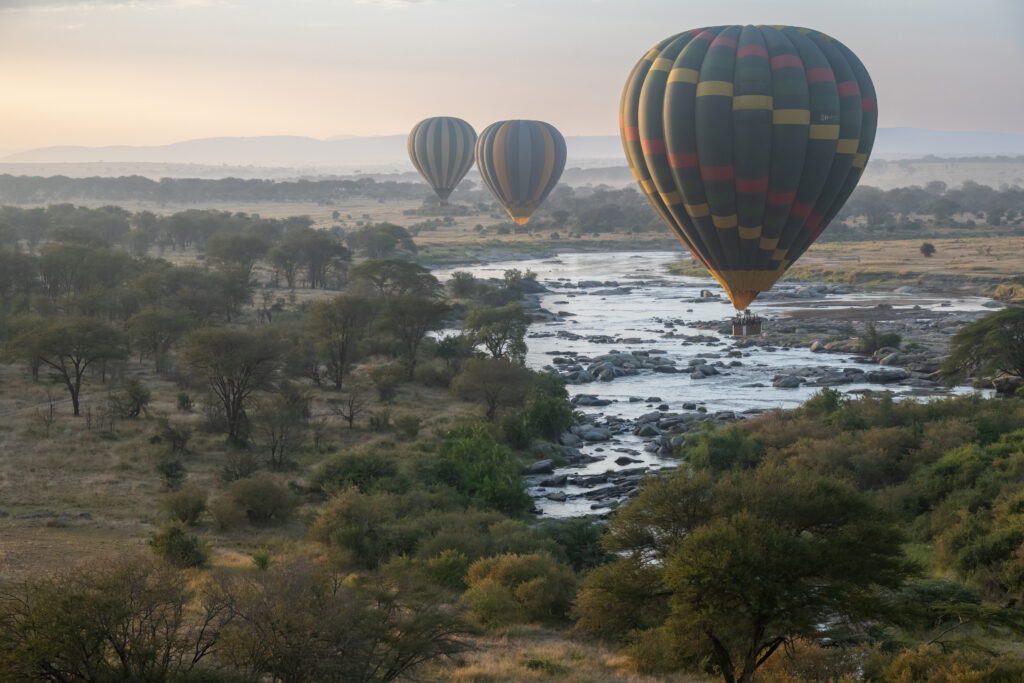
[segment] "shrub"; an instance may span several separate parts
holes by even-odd
[[[208,552],[204,543],[199,537],[188,534],[182,526],[177,524],[170,524],[154,535],[150,542],[155,554],[162,559],[175,566],[184,568],[205,566],[208,560]]]
[[[218,529],[224,531],[235,529],[241,527],[246,523],[247,519],[246,511],[241,507],[227,494],[223,494],[209,503],[208,509]]]
[[[389,364],[379,365],[371,369],[369,373],[370,378],[377,391],[379,400],[383,402],[388,402],[394,399],[397,394],[398,388],[405,374],[400,364],[396,363],[387,363]]]
[[[465,581],[470,565],[469,559],[463,553],[449,548],[436,557],[427,560],[427,574],[433,582],[446,587],[460,590],[465,588]]]
[[[352,560],[363,568],[374,569],[387,561],[392,555],[413,552],[419,538],[424,532],[419,523],[422,512],[401,497],[390,494],[364,495],[354,487],[336,494],[322,508],[311,529],[312,536],[319,541],[332,545],[350,554]]]
[[[422,419],[418,416],[406,414],[400,417],[395,420],[395,426],[407,439],[413,439],[418,436],[422,423]]]
[[[194,404],[190,396],[187,392],[179,392],[177,395],[177,409],[182,412],[190,412],[192,409]]]
[[[261,465],[260,460],[254,452],[243,448],[230,448],[224,457],[225,462],[221,469],[221,479],[225,482],[231,482],[252,476],[259,470]]]
[[[525,491],[523,481],[519,473],[520,466],[508,448],[496,442],[481,424],[453,430],[442,444],[433,464],[431,474],[436,481],[450,486],[483,506],[514,514],[526,511],[532,506],[532,500]]]
[[[900,335],[891,332],[887,333],[882,333],[878,332],[873,322],[867,322],[865,329],[859,340],[859,349],[862,353],[870,355],[882,348],[898,348],[901,341]]]
[[[532,621],[547,621],[564,619],[575,595],[576,578],[570,567],[556,561],[548,553],[534,553],[526,555],[507,554],[479,560],[470,566],[466,581],[469,586],[463,600],[477,616],[487,623],[525,620]]]
[[[249,522],[253,524],[269,524],[287,521],[291,516],[297,504],[294,494],[287,487],[267,475],[236,480],[230,485],[227,492],[234,504],[244,511]]]
[[[121,391],[109,397],[111,409],[117,416],[126,419],[133,419],[146,412],[146,408],[151,400],[151,392],[146,385],[137,378],[129,378],[124,380]]]
[[[348,453],[335,455],[324,461],[312,478],[311,484],[329,494],[334,494],[354,486],[362,493],[389,491],[405,488],[405,482],[399,480],[399,469],[396,459],[389,454],[375,451],[367,451],[358,453]]]
[[[188,444],[192,435],[191,429],[184,425],[171,423],[166,417],[159,417],[158,424],[157,441],[163,442],[169,445],[172,453],[183,453],[187,452]]]
[[[166,494],[161,502],[162,510],[170,521],[177,522],[190,526],[194,526],[203,512],[206,510],[207,496],[206,492],[196,486],[189,486],[177,491]]]
[[[165,489],[172,491],[176,490],[181,486],[187,475],[186,469],[180,460],[174,459],[168,459],[157,462],[156,468],[162,479]]]
[[[391,416],[390,410],[380,410],[370,414],[368,423],[369,427],[372,432],[383,432],[388,431],[391,427],[390,414]]]

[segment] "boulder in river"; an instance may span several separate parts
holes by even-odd
[[[798,388],[803,382],[803,378],[792,375],[784,375],[782,376],[777,376],[773,381],[773,387],[787,389]]]
[[[548,474],[553,473],[555,465],[554,461],[550,459],[545,459],[534,463],[527,468],[527,474]]]

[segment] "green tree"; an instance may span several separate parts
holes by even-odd
[[[703,665],[729,683],[751,681],[756,670],[781,647],[799,638],[820,638],[822,623],[838,634],[851,625],[869,620],[882,625],[896,619],[887,592],[899,587],[917,569],[902,556],[901,537],[893,523],[848,484],[775,465],[764,465],[756,470],[727,472],[716,479],[709,471],[682,469],[645,485],[639,496],[612,520],[605,544],[608,550],[620,555],[611,568],[585,583],[579,600],[581,629],[623,637],[627,629],[651,623],[651,616],[668,615],[656,628],[678,659],[694,667]],[[628,594],[636,600],[639,585],[659,586],[626,614],[613,612]],[[606,573],[619,571],[620,584],[608,582]]]
[[[390,256],[398,250],[416,252],[416,247],[414,241],[406,229],[400,226],[385,222],[366,226],[350,234],[346,239],[347,244],[368,258],[376,259]]]
[[[125,335],[105,322],[89,318],[68,318],[31,326],[25,329],[12,340],[11,345],[14,354],[30,362],[38,361],[55,369],[69,391],[75,417],[80,415],[80,389],[86,371],[94,362],[125,357],[127,345]]]
[[[206,242],[206,252],[210,259],[216,263],[228,268],[240,268],[250,275],[257,261],[267,253],[270,245],[260,236],[247,232],[233,234],[227,233],[217,233],[211,236]]]
[[[340,390],[343,384],[343,380],[355,355],[356,347],[366,334],[376,312],[375,304],[365,297],[357,294],[342,294],[329,301],[314,302],[310,316],[310,324],[322,354],[326,358],[328,370],[336,388]]]
[[[439,329],[450,308],[447,304],[430,297],[416,294],[403,294],[389,297],[386,302],[383,317],[381,323],[384,329],[391,333],[401,345],[405,357],[408,379],[413,380],[415,373],[418,350],[427,332]]]
[[[510,303],[502,307],[475,306],[467,313],[463,326],[464,333],[468,335],[475,345],[483,345],[495,360],[505,358],[521,364],[524,360],[527,349],[525,338],[530,319],[519,303]]]
[[[246,410],[255,391],[271,387],[276,376],[282,353],[277,340],[266,332],[206,327],[193,332],[183,341],[183,359],[192,370],[197,381],[206,384],[219,403],[224,415],[227,437],[234,445],[244,444],[244,433],[247,423]]]
[[[525,491],[525,486],[519,472],[521,468],[509,448],[496,442],[482,425],[474,425],[453,430],[445,439],[431,467],[433,477],[438,481],[452,487],[477,504],[511,514],[519,514],[531,508],[532,500]]]
[[[1011,307],[996,312],[963,326],[954,336],[950,345],[950,354],[943,363],[941,370],[947,377],[955,378],[970,374],[989,377],[999,374],[1024,377],[1024,308]]]
[[[920,252],[923,256],[927,258],[933,256],[936,252],[936,248],[932,243],[928,242],[924,242],[920,247]]]
[[[427,268],[398,258],[383,258],[365,261],[354,266],[349,271],[349,277],[353,282],[371,289],[381,296],[413,295],[431,297],[439,296],[442,292],[442,286]]]
[[[533,375],[531,371],[506,359],[482,358],[472,358],[463,363],[461,372],[452,381],[452,390],[455,395],[467,401],[479,401],[485,405],[487,421],[493,420],[499,407],[521,406],[524,398],[531,386]]]
[[[156,372],[161,373],[166,370],[168,355],[173,345],[186,333],[190,326],[190,321],[186,314],[172,310],[151,308],[140,312],[128,320],[128,328],[140,357],[147,355],[154,359]]]

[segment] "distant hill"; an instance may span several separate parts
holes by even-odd
[[[297,136],[232,137],[204,138],[157,146],[111,146],[105,147],[59,146],[28,150],[0,158],[0,163],[140,163],[291,167],[332,167],[353,170],[363,165],[378,168],[392,166],[396,170],[407,170],[406,135],[351,137],[339,135],[326,140]],[[1024,135],[970,131],[941,131],[913,128],[881,128],[878,133],[874,153],[876,157],[895,159],[932,155],[946,157],[1024,154]],[[586,168],[624,164],[619,136],[602,136],[568,136],[567,141],[569,156],[568,165]]]

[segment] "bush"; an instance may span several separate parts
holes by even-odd
[[[177,409],[182,412],[190,412],[192,409],[194,404],[190,396],[187,392],[179,392],[177,395]]]
[[[865,329],[859,340],[859,349],[862,353],[870,355],[882,348],[898,348],[901,341],[900,335],[891,332],[887,333],[879,333],[876,328],[873,322],[867,322]]]
[[[112,411],[119,417],[123,419],[133,419],[146,412],[146,408],[151,400],[151,392],[146,385],[137,378],[129,378],[124,380],[121,391],[108,397]]]
[[[456,550],[449,549],[444,551],[439,555],[427,561],[427,574],[431,580],[440,585],[450,588],[462,590],[466,587],[465,580],[469,569],[470,563],[466,555]]]
[[[327,493],[332,495],[354,486],[363,494],[386,491],[397,491],[406,487],[406,482],[399,477],[399,467],[394,457],[386,453],[374,451],[366,451],[359,453],[348,453],[335,455],[324,461],[312,477],[311,484]]]
[[[168,490],[173,491],[178,489],[184,481],[187,475],[186,469],[180,460],[174,459],[162,460],[157,463],[156,468],[163,481],[164,487]]]
[[[160,504],[164,513],[171,522],[178,522],[190,526],[194,526],[203,512],[206,510],[207,496],[206,492],[196,486],[191,486],[166,494]]]
[[[557,562],[548,553],[534,553],[529,555],[507,554],[479,560],[470,566],[466,581],[469,587],[463,598],[465,602],[476,615],[488,624],[523,620],[544,622],[564,619],[575,595],[576,577],[569,567]]]
[[[294,494],[287,487],[267,475],[236,480],[228,488],[227,493],[235,505],[244,512],[250,523],[260,525],[285,522],[290,518],[297,504]]]
[[[422,423],[422,419],[415,415],[406,414],[400,417],[395,420],[395,426],[407,439],[413,439],[418,436]]]
[[[242,508],[227,494],[223,494],[209,503],[208,510],[216,525],[219,530],[226,531],[236,529],[244,525],[247,521],[246,511]]]
[[[383,402],[389,402],[397,396],[398,387],[406,374],[399,363],[387,363],[389,364],[379,365],[371,369],[369,373],[370,378],[377,391],[379,400]]]
[[[243,448],[230,448],[224,457],[225,463],[221,469],[221,479],[225,482],[231,482],[252,476],[261,468],[261,461],[254,452]]]
[[[372,432],[384,432],[390,430],[391,426],[390,416],[391,414],[389,410],[380,410],[370,414],[368,422],[369,428]]]
[[[436,481],[452,487],[480,505],[512,514],[524,512],[532,507],[532,500],[525,491],[524,483],[519,473],[520,465],[508,448],[496,442],[482,425],[475,425],[451,431],[441,447],[433,464],[431,474]]]
[[[190,428],[184,425],[171,423],[166,417],[159,417],[158,424],[157,441],[165,443],[169,445],[172,453],[183,453],[187,452],[188,444],[192,436],[192,432]]]
[[[205,566],[208,560],[208,552],[204,542],[198,537],[187,533],[181,525],[172,524],[165,527],[159,532],[154,535],[150,542],[154,552],[157,556],[175,566],[184,568]]]

